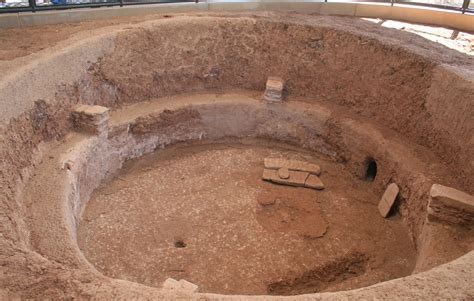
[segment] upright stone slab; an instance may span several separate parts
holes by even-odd
[[[399,193],[399,189],[397,185],[398,184],[393,183],[388,186],[381,199],[378,206],[378,209],[380,213],[383,217],[387,217],[393,205],[394,204]]]
[[[283,99],[283,95],[284,83],[283,79],[282,79],[278,77],[269,77],[267,80],[266,85],[266,89],[264,94],[264,98],[266,101],[273,102],[281,102]]]
[[[461,225],[470,227],[474,226],[474,196],[468,194],[458,190],[438,184],[434,184],[431,188],[430,193],[430,198],[428,208],[428,219],[431,221],[441,222],[454,225]]]
[[[73,111],[71,115],[73,124],[77,130],[96,135],[107,133],[108,129],[109,109],[105,107],[92,105],[78,105]]]

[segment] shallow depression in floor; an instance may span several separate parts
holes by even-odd
[[[87,259],[100,271],[108,276],[160,287],[167,278],[184,279],[198,285],[200,292],[232,294],[267,294],[286,295],[352,289],[408,275],[412,272],[415,262],[415,250],[401,218],[396,215],[386,219],[382,218],[377,209],[379,197],[371,191],[371,182],[356,178],[345,169],[344,165],[314,154],[298,150],[286,145],[255,142],[250,144],[220,143],[170,147],[128,162],[117,176],[102,184],[93,194],[85,209],[78,231],[78,242]],[[322,170],[320,178],[325,184],[324,190],[285,186],[262,181],[263,161],[267,157],[303,160],[319,164]]]

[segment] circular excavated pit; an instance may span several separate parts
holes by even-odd
[[[209,294],[294,294],[332,291],[322,294],[290,298],[374,299],[465,299],[473,295],[474,238],[470,208],[454,211],[430,207],[432,184],[442,184],[472,194],[474,174],[472,158],[474,121],[472,60],[417,37],[356,19],[266,12],[215,15],[152,16],[97,30],[85,32],[55,46],[3,65],[0,81],[0,121],[1,178],[0,299],[30,298],[129,299],[242,299],[238,296]],[[323,192],[262,182],[262,159],[268,156],[304,159],[322,165]],[[262,100],[266,81],[271,75],[284,79],[284,102],[271,104]],[[388,185],[396,183],[400,192],[388,218],[380,216],[377,205]],[[93,104],[110,107],[110,117],[103,108],[90,110],[105,114],[77,118],[77,104]],[[167,277],[195,282],[203,293],[195,294],[171,281],[163,282]],[[282,179],[290,172],[281,170]]]
[[[78,233],[79,245],[90,262],[107,276],[143,283],[152,286],[160,286],[166,278],[184,279],[198,285],[201,292],[232,294],[272,294],[287,295],[351,289],[410,274],[414,267],[415,251],[406,227],[398,215],[385,221],[377,211],[378,196],[371,191],[370,185],[348,173],[343,165],[313,154],[283,145],[265,145],[254,141],[247,145],[227,143],[168,148],[127,163],[124,169],[111,181],[102,185],[93,195],[87,206]],[[263,161],[265,157],[297,159],[318,163],[322,169],[321,178],[327,188],[321,191],[300,187],[291,187],[262,181]]]

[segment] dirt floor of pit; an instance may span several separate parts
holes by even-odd
[[[379,197],[370,191],[370,183],[353,178],[342,165],[307,153],[298,152],[286,146],[252,141],[243,145],[227,141],[217,144],[171,147],[129,162],[114,179],[105,183],[94,193],[85,210],[78,232],[79,245],[90,262],[107,276],[129,280],[159,287],[166,278],[185,279],[199,285],[201,292],[233,294],[297,294],[324,291],[335,291],[361,287],[410,274],[415,264],[415,250],[401,219],[397,215],[385,220],[379,214],[377,208]],[[327,187],[323,191],[276,185],[261,180],[263,160],[267,156],[310,160],[322,166],[321,178]]]

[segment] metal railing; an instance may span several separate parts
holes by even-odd
[[[0,13],[34,12],[38,11],[55,10],[81,8],[90,8],[116,6],[122,6],[146,4],[169,3],[190,2],[194,2],[198,3],[199,0],[18,0],[0,0]],[[331,0],[322,0],[314,2],[349,2],[353,3],[362,2],[369,2],[384,3],[392,5],[407,5],[422,6],[435,9],[441,9],[454,11],[458,11],[462,13],[474,13],[474,0],[387,0]],[[202,0],[200,2],[206,2]]]
[[[191,2],[196,2],[196,0],[109,0],[99,1],[93,0],[85,2],[81,2],[81,0],[71,1],[59,0],[59,1],[37,2],[37,0],[20,1],[2,4],[0,0],[0,13],[34,12],[38,11],[57,10],[80,8],[95,8],[99,7],[122,6],[146,4]]]

